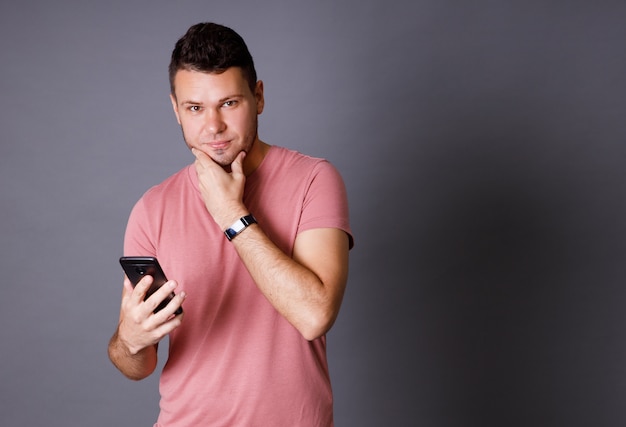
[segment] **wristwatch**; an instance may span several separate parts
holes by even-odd
[[[252,224],[257,223],[256,219],[251,213],[241,218],[228,228],[224,232],[229,241],[239,234],[246,228]]]

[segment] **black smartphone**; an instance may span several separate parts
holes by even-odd
[[[143,257],[134,256],[130,257],[121,257],[119,261],[125,273],[134,287],[144,276],[149,275],[153,277],[153,282],[146,294],[145,300],[168,281],[158,261],[155,257]],[[163,309],[175,295],[173,291],[169,296],[160,303],[154,311],[155,313]],[[179,307],[175,313],[177,315],[182,313],[182,307]]]

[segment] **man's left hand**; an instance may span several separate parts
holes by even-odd
[[[246,153],[242,150],[231,164],[231,172],[227,171],[205,153],[193,147],[192,152],[196,158],[194,165],[198,176],[200,190],[207,210],[221,229],[225,229],[239,218],[249,214],[243,202],[243,196],[246,178],[243,172],[243,163]]]

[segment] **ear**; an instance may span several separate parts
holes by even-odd
[[[255,93],[254,93],[256,101],[257,109],[257,114],[261,114],[263,112],[264,106],[264,90],[263,81],[259,80],[256,84],[255,89]]]
[[[170,98],[172,105],[178,124],[181,125],[181,122],[178,107],[176,97],[172,94],[170,94]]]

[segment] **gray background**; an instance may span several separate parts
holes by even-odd
[[[166,69],[173,43],[194,23],[211,20],[234,27],[247,40],[266,88],[266,107],[259,129],[264,140],[330,159],[345,176],[357,245],[351,254],[351,276],[342,312],[328,339],[338,426],[626,426],[625,263],[626,249],[625,160],[626,114],[626,4],[622,1],[317,1],[229,1],[134,2],[114,1],[4,2],[0,6],[0,213],[2,296],[0,303],[0,424],[4,426],[149,426],[157,417],[157,375],[136,384],[123,378],[108,361],[105,348],[117,321],[121,281],[118,261],[127,214],[146,189],[190,162],[169,104]]]

